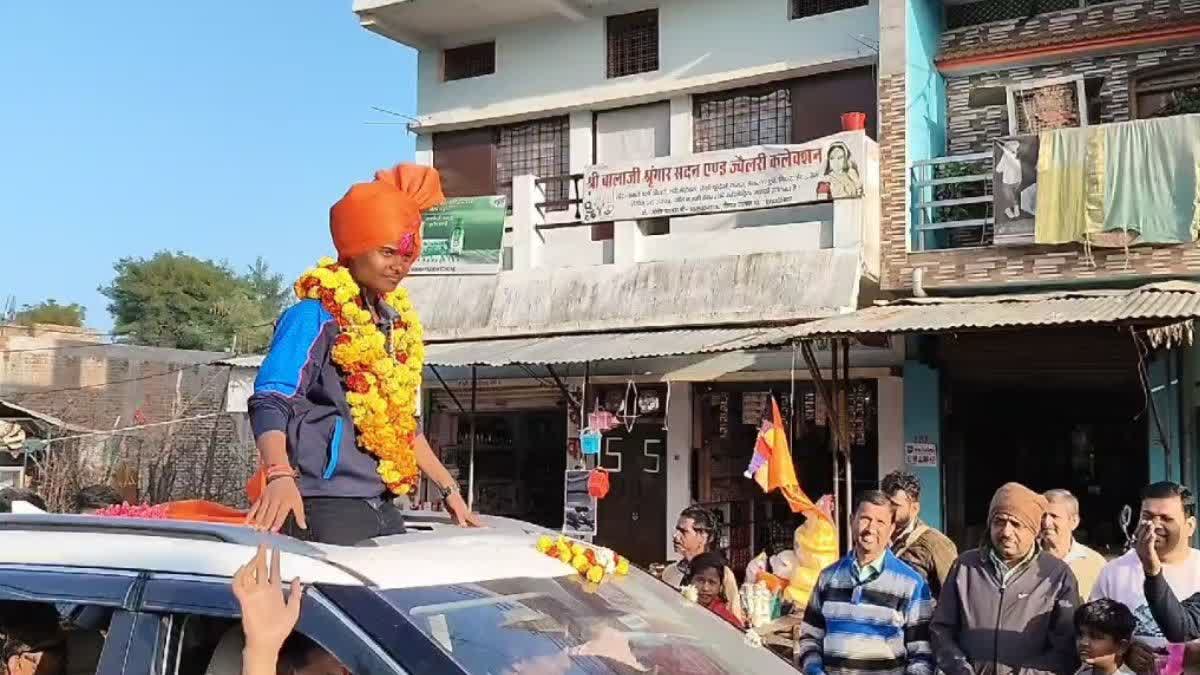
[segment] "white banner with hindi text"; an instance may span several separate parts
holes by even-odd
[[[680,156],[674,156],[586,167],[584,174],[581,211],[584,222],[606,222],[760,209],[862,196],[863,184],[860,168],[865,149],[864,131],[839,133],[803,144],[758,146]]]

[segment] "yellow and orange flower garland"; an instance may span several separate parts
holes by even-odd
[[[332,359],[345,377],[348,403],[361,446],[379,459],[378,472],[390,491],[396,494],[407,494],[415,489],[419,476],[413,445],[417,429],[416,410],[424,360],[423,332],[418,315],[405,289],[400,286],[385,298],[385,303],[400,315],[391,332],[391,351],[387,348],[385,335],[375,324],[369,311],[364,308],[360,289],[347,270],[330,258],[321,258],[316,268],[310,269],[296,281],[294,288],[298,298],[318,300],[335,318],[341,330],[332,349]]]
[[[536,546],[539,551],[551,557],[557,558],[573,567],[590,582],[599,583],[612,574],[627,575],[629,571],[629,560],[616,554],[610,549],[599,547],[589,547],[579,542],[572,541],[561,535],[557,539],[544,535],[539,538]]]

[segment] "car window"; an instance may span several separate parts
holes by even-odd
[[[240,675],[243,638],[238,617],[239,609],[226,578],[161,575],[150,580],[143,593],[142,609],[161,615],[169,627],[162,650],[165,662],[164,673],[179,675]],[[352,673],[357,675],[401,673],[400,669],[334,606],[313,589],[307,589],[303,601],[298,632],[332,655]]]
[[[115,618],[123,614],[120,607],[137,580],[137,575],[129,572],[80,568],[52,568],[0,565],[0,664],[7,664],[10,658],[17,658],[27,668],[35,664],[44,669],[37,672],[103,673],[120,671],[100,668],[106,652],[123,651],[128,642],[129,631],[113,627]]]
[[[386,590],[384,596],[471,674],[490,675],[519,672],[536,672],[550,675],[585,674],[602,675],[651,671],[700,675],[795,673],[788,664],[764,649],[748,646],[742,633],[639,571],[624,577],[613,577],[596,586],[575,575],[549,579],[519,578],[440,587]]]
[[[70,604],[66,605],[26,600],[0,600],[0,663],[7,664],[16,658],[29,672],[48,673],[94,673],[98,670],[105,644],[105,637],[116,610],[101,606]]]

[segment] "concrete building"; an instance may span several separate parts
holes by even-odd
[[[482,509],[532,518],[554,527],[597,520],[597,539],[646,564],[668,560],[676,513],[693,502],[707,503],[725,517],[724,542],[736,567],[764,548],[790,545],[793,521],[776,497],[765,498],[743,476],[769,395],[796,409],[795,454],[806,488],[820,496],[833,482],[825,410],[789,343],[794,325],[851,311],[876,296],[879,288],[877,106],[879,0],[659,0],[513,0],[485,3],[462,0],[357,0],[353,8],[365,28],[418,50],[417,161],[439,168],[448,197],[505,195],[510,206],[499,273],[479,276],[419,276],[406,281],[425,322],[429,365],[425,385],[426,430]],[[855,482],[870,487],[891,465],[878,459],[877,448],[900,446],[903,344],[885,341],[854,346]],[[680,190],[725,203],[701,207],[680,206],[611,218],[596,215],[589,194],[606,176],[630,175],[672,177]],[[792,151],[814,193],[770,202],[742,201],[736,179],[720,184],[699,180],[707,163],[771,162]],[[592,514],[584,496],[577,502],[567,470],[590,468],[597,463],[610,471],[612,491]],[[610,416],[616,416],[598,460],[580,454],[580,429]],[[849,189],[830,188],[831,159],[855,176]],[[843,129],[843,113],[859,113],[858,122]],[[470,424],[471,399],[480,413]],[[817,356],[828,369],[830,352]]]
[[[925,482],[922,514],[967,546],[980,539],[989,494],[1005,480],[1021,480],[1036,489],[1069,488],[1083,501],[1084,538],[1096,547],[1119,551],[1126,541],[1116,522],[1122,506],[1136,505],[1138,492],[1148,481],[1170,479],[1196,486],[1195,352],[1190,346],[1200,260],[1195,234],[1195,113],[1200,112],[1200,4],[1189,0],[1062,0],[1034,3],[1005,0],[910,0],[880,5],[881,288],[898,301],[804,327],[810,337],[903,335],[909,343],[904,367],[904,446],[880,451],[928,459],[913,467]],[[1161,195],[1142,181],[1147,172],[1162,172],[1148,185],[1168,185]],[[1165,232],[1155,233],[1147,223],[1161,214]],[[1140,203],[1126,213],[1119,211],[1130,194]]]

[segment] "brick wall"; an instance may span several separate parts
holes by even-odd
[[[95,346],[46,343],[39,351],[26,340],[17,348],[9,338],[0,337],[0,398],[49,415],[86,430],[105,431],[195,417],[203,419],[130,431],[126,433],[88,436],[74,445],[82,452],[79,483],[98,481],[119,483],[121,474],[132,476],[138,499],[154,500],[204,498],[235,504],[244,503],[244,485],[254,466],[255,452],[243,416],[223,413],[229,367],[204,364],[223,358],[226,354],[115,345]],[[79,431],[62,431],[75,436]]]
[[[1059,64],[1029,66],[972,75],[946,78],[948,116],[949,120],[948,139],[948,154],[976,152],[991,148],[991,140],[1009,134],[1006,104],[972,108],[968,105],[972,89],[999,86],[1042,79],[1081,75],[1087,78],[1103,78],[1098,95],[1099,118],[1089,120],[1095,124],[1127,121],[1131,119],[1130,96],[1130,76],[1138,70],[1200,59],[1200,45],[1190,45],[1081,59]]]
[[[885,178],[883,188],[884,266],[882,288],[892,291],[906,291],[911,287],[913,270],[923,269],[923,284],[929,288],[975,288],[1000,291],[1006,286],[1052,285],[1093,281],[1106,282],[1155,277],[1200,275],[1200,249],[1193,245],[1142,247],[1126,250],[1095,249],[1093,263],[1085,258],[1081,245],[995,247],[904,253],[910,215],[904,203],[905,183]],[[1094,124],[1130,120],[1130,75],[1138,70],[1172,63],[1200,60],[1200,44],[1148,48],[1141,51],[1085,57],[1059,63],[1025,65],[991,72],[946,76],[949,155],[989,149],[990,139],[1008,134],[1007,106],[999,105],[972,108],[967,104],[972,89],[1016,82],[1078,74],[1103,80],[1098,91],[1098,105],[1091,106]],[[1089,34],[1129,33],[1160,25],[1200,21],[1200,0],[1128,0],[1077,10],[1042,15],[1023,21],[1008,21],[948,31],[943,36],[939,60],[1081,39]],[[903,135],[904,107],[883,105],[881,125]],[[897,154],[886,150],[886,140],[880,144],[884,172],[896,172]],[[888,85],[880,78],[881,104]]]
[[[879,143],[881,198],[881,239],[882,283],[885,287],[896,285],[891,277],[906,264],[907,213],[906,186],[907,157],[906,146],[906,99],[905,76],[901,74],[883,76],[879,77],[880,136]]]

